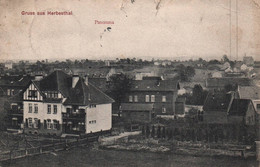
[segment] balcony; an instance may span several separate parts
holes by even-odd
[[[70,113],[62,113],[62,118],[65,119],[72,119],[85,120],[86,113],[79,113],[74,112]]]

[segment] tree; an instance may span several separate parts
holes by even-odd
[[[109,95],[114,99],[117,106],[117,110],[121,103],[121,102],[124,98],[125,100],[126,95],[129,91],[131,87],[132,83],[132,78],[126,75],[121,73],[122,74],[113,75],[109,78],[110,82],[110,86],[108,92]]]
[[[227,56],[228,55],[223,55],[222,60],[224,62],[229,62],[229,60]]]
[[[189,81],[191,78],[192,77],[195,75],[195,69],[193,67],[189,66],[186,67],[182,64],[181,64],[177,66],[176,69],[176,70],[181,81]]]

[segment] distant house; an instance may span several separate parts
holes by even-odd
[[[237,88],[238,94],[240,99],[243,99],[252,100],[254,106],[257,112],[260,113],[260,87],[254,86],[238,86],[238,90]]]
[[[220,72],[213,72],[211,75],[212,78],[221,78],[222,77],[222,73]]]
[[[61,71],[55,71],[39,81],[32,81],[23,94],[23,111],[24,133],[50,134],[53,135],[70,134],[79,135],[110,130],[112,126],[112,106],[113,100],[89,82],[87,77],[83,78],[76,75],[71,76]]]
[[[158,75],[153,71],[149,71],[151,72],[136,72],[135,76],[135,80],[143,80],[144,77],[155,77]]]
[[[11,62],[6,62],[4,65],[7,70],[8,68],[8,70],[13,68],[13,63]]]
[[[210,78],[206,79],[206,88],[212,90],[220,90],[224,89],[226,85],[233,85],[248,86],[252,85],[252,81],[248,78],[242,78],[228,77],[224,77],[222,78]]]
[[[215,92],[212,91],[211,93],[210,91],[205,101],[203,108],[204,113],[203,116],[203,120],[205,123],[212,124],[226,124],[228,123],[227,116],[227,112],[229,109],[231,105],[234,98],[234,97],[233,93]]]
[[[131,87],[130,91],[127,94],[125,99],[123,99],[122,112],[122,113],[127,112],[127,113],[132,111],[143,111],[138,113],[143,116],[143,112],[145,112],[151,115],[151,116],[162,115],[174,115],[181,112],[184,112],[184,107],[179,106],[181,105],[185,105],[183,101],[177,101],[178,94],[177,96],[177,94],[179,89],[180,89],[178,81],[170,80],[153,79],[149,80],[134,80]],[[129,110],[129,106],[131,106],[133,110],[129,111]],[[148,117],[149,116],[144,116],[143,121]],[[135,114],[139,114],[137,113],[135,112]]]
[[[247,65],[248,66],[254,66],[254,60],[252,56],[244,56],[243,59],[243,63]]]
[[[243,71],[245,71],[249,68],[248,67],[246,64],[242,64],[240,68],[242,72]]]
[[[26,76],[17,75],[13,76],[1,76],[0,79],[0,96],[13,96],[24,90],[28,85],[33,77],[29,76]]]
[[[225,70],[231,68],[230,63],[228,62],[226,62],[222,65],[221,70]]]
[[[234,124],[240,124],[251,125],[255,125],[256,121],[256,113],[255,109],[251,100],[243,99],[234,99],[232,102],[230,109],[229,108],[227,115],[228,113],[228,122]]]

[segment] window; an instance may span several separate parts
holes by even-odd
[[[134,97],[134,101],[137,102],[138,102],[138,96],[136,94]]]
[[[37,91],[35,90],[29,90],[29,96],[28,97],[38,98],[37,97]]]
[[[14,89],[11,90],[11,95],[14,95],[15,93]]]
[[[260,110],[260,104],[257,104],[256,106],[257,110]]]
[[[47,94],[47,98],[58,98],[58,92],[52,91],[48,91]]]
[[[162,102],[166,102],[166,96],[162,96]]]
[[[11,90],[9,89],[7,89],[7,95],[10,96],[11,94]]]
[[[34,118],[34,128],[38,128],[38,119],[36,118]]]
[[[32,113],[32,104],[31,103],[27,104],[29,105],[29,113]]]
[[[133,97],[131,96],[129,96],[129,102],[133,102]]]
[[[146,95],[145,98],[145,102],[149,102],[150,100],[150,99],[149,95]]]
[[[47,114],[51,114],[51,105],[48,105]]]
[[[93,120],[89,121],[89,124],[95,124],[96,122],[96,120]]]
[[[53,129],[58,129],[58,121],[57,120],[53,120]]]
[[[53,105],[53,114],[57,114],[57,105]]]
[[[34,113],[38,113],[38,104],[34,104]]]
[[[47,121],[47,129],[52,129],[52,127],[51,120],[49,118]]]
[[[166,108],[164,106],[162,109],[162,113],[166,113]]]
[[[90,104],[90,108],[96,108],[96,105],[94,104]]]
[[[155,95],[151,95],[151,102],[155,102]]]
[[[31,128],[32,128],[33,124],[32,123],[32,118],[28,118],[28,127]]]

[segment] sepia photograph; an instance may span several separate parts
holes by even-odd
[[[0,0],[0,167],[208,167],[260,167],[260,0],[83,0]]]

